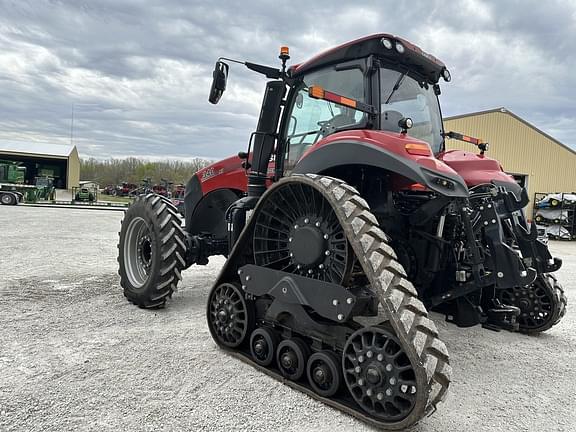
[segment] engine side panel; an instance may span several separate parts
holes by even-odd
[[[199,171],[191,177],[186,186],[184,199],[185,207],[186,230],[193,235],[202,231],[206,232],[219,233],[223,232],[225,228],[225,222],[223,218],[217,221],[209,216],[217,209],[218,213],[222,213],[222,208],[232,203],[242,193],[247,190],[247,177],[240,158],[235,156],[215,163]],[[211,221],[216,225],[210,226]]]
[[[448,150],[437,157],[459,174],[470,187],[495,181],[506,183],[512,183],[516,184],[513,177],[505,173],[497,160],[478,154],[471,152],[459,150]]]

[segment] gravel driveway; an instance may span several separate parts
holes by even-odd
[[[122,212],[20,207],[0,207],[0,426],[0,431],[101,430],[156,431],[160,430],[341,431],[367,431],[373,429],[286,387],[217,349],[210,337],[204,319],[205,300],[223,260],[215,258],[207,267],[193,267],[185,272],[183,284],[165,310],[144,311],[126,303],[118,284],[116,256],[117,235]],[[462,329],[446,324],[440,315],[433,316],[448,347],[454,371],[449,398],[432,417],[423,420],[413,431],[576,431],[576,319],[571,307],[562,322],[547,333],[536,336],[490,331],[477,327]],[[552,251],[565,260],[558,274],[566,289],[570,303],[576,296],[576,243],[551,242]]]

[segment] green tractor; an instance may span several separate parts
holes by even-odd
[[[48,200],[54,200],[55,196],[54,178],[47,176],[44,176],[35,178],[35,183],[37,190],[36,195],[37,199]]]
[[[0,183],[23,184],[25,180],[26,171],[25,167],[21,166],[16,162],[0,160]]]
[[[77,190],[74,197],[75,202],[76,201],[89,202],[93,202],[95,201],[95,197],[94,193],[89,190],[88,188],[83,187],[78,189]]]

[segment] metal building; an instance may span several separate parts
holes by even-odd
[[[61,189],[71,189],[79,186],[80,170],[80,161],[77,149],[72,145],[67,145],[36,143],[6,143],[0,142],[0,160],[12,161],[17,162],[26,168],[26,175],[25,180],[27,184],[35,184],[36,177],[50,177],[54,179],[54,187]]]
[[[505,172],[512,174],[520,184],[527,187],[531,202],[528,211],[532,215],[532,203],[535,193],[544,192],[571,192],[576,191],[576,151],[563,144],[505,108],[495,109],[450,117],[444,119],[444,127],[446,131],[454,131],[479,138],[490,144],[486,156],[499,160]],[[447,148],[474,151],[478,151],[471,144],[454,140],[446,140]]]

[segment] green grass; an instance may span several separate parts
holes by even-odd
[[[98,201],[118,202],[119,203],[131,203],[134,199],[130,197],[121,197],[102,194],[98,194]]]

